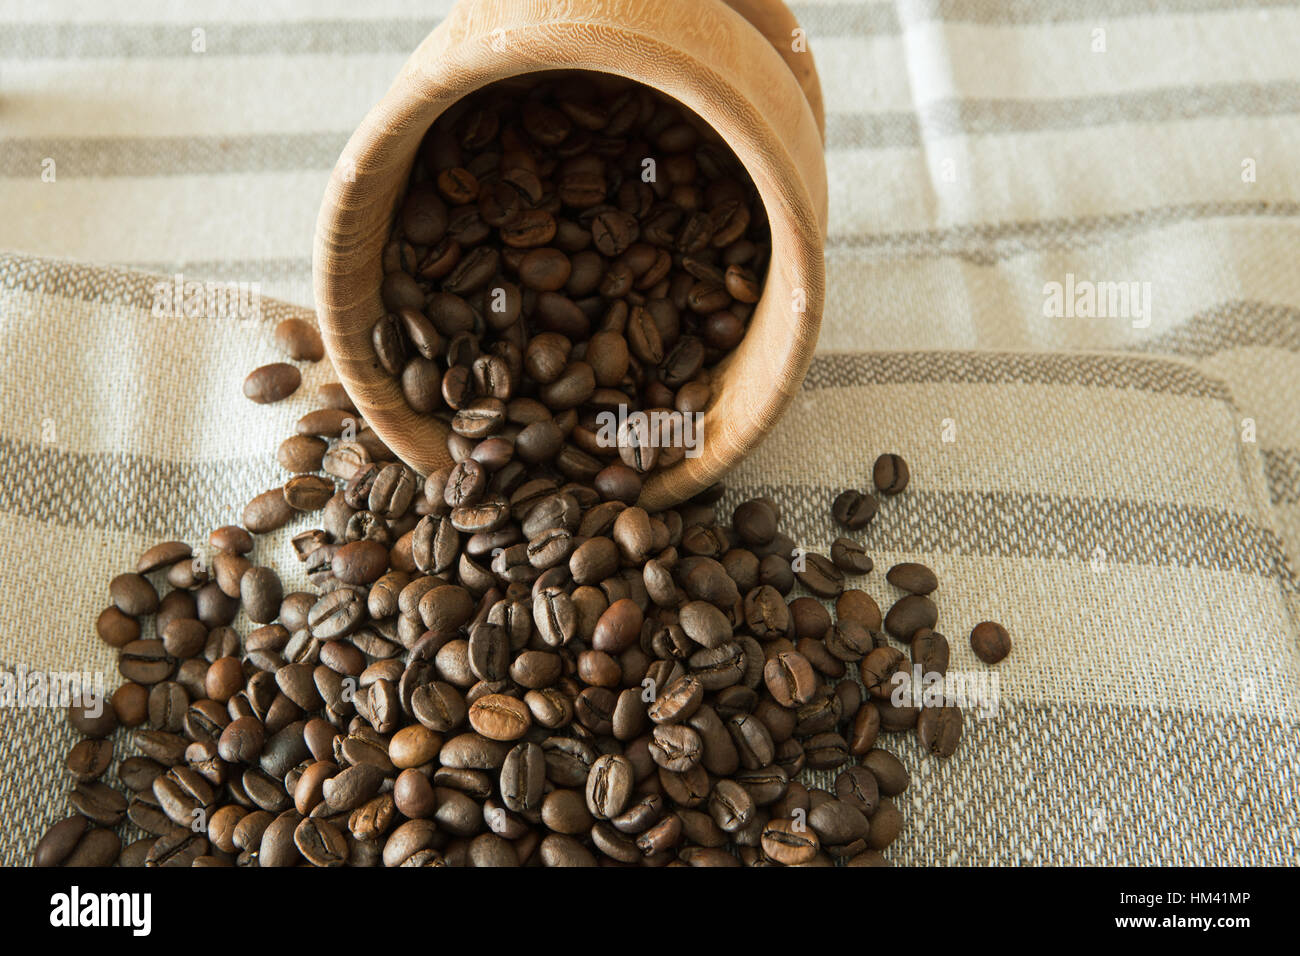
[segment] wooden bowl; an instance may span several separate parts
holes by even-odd
[[[317,222],[313,266],[316,305],[327,350],[350,397],[380,438],[422,476],[450,463],[444,424],[409,409],[398,382],[381,371],[371,344],[371,329],[383,315],[381,254],[424,134],[444,111],[467,94],[502,79],[535,72],[578,69],[621,75],[663,92],[693,110],[728,142],[754,181],[769,216],[772,246],[767,280],[743,341],[713,373],[713,395],[702,422],[702,453],[648,477],[641,500],[647,508],[670,507],[716,482],[766,435],[799,389],[815,348],[823,306],[827,199],[821,95],[810,52],[794,49],[795,19],[779,0],[593,0],[462,0],[412,55],[392,85],[350,139],[327,187]]]

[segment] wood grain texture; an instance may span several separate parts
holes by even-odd
[[[423,135],[438,116],[469,93],[501,79],[553,69],[595,70],[624,76],[671,95],[709,123],[735,151],[752,178],[768,212],[772,238],[771,262],[764,290],[742,344],[714,371],[712,400],[703,420],[703,453],[646,480],[642,501],[652,509],[677,503],[718,480],[764,437],[798,391],[815,349],[824,300],[823,247],[828,213],[819,88],[810,53],[788,55],[807,58],[807,72],[798,79],[773,38],[788,35],[793,18],[778,0],[733,0],[765,32],[720,0],[463,0],[414,52],[390,88],[351,137],[327,187],[318,218],[313,263],[316,304],[328,352],[356,407],[394,452],[423,475],[448,463],[445,426],[408,408],[398,383],[382,372],[370,343],[370,330],[384,313],[380,297],[382,248]]]

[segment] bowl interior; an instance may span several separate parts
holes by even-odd
[[[820,322],[824,279],[822,253],[825,183],[819,128],[789,70],[782,70],[804,115],[797,118],[793,151],[762,116],[751,90],[726,87],[699,62],[690,70],[665,70],[652,49],[625,48],[621,60],[594,50],[577,64],[557,60],[554,51],[571,49],[555,38],[546,46],[551,60],[539,63],[516,43],[501,44],[499,32],[489,34],[490,56],[471,56],[472,44],[462,37],[448,50],[434,31],[348,144],[328,188],[318,223],[314,270],[322,332],[341,379],[360,412],[389,447],[422,475],[450,463],[444,424],[409,408],[397,381],[381,370],[370,342],[370,331],[385,311],[380,297],[383,250],[425,132],[436,120],[470,93],[496,82],[527,74],[574,68],[613,74],[649,85],[676,100],[722,135],[750,176],[768,213],[772,246],[766,282],[743,342],[713,371],[712,398],[701,423],[702,452],[647,478],[642,501],[649,507],[663,507],[681,501],[718,480],[764,436],[797,391],[812,354]],[[797,158],[814,165],[811,176],[821,199],[809,192]],[[780,58],[758,37],[779,65]]]

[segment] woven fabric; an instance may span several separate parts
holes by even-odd
[[[1268,0],[1054,0],[998,5],[967,0],[797,3],[825,90],[831,207],[826,309],[819,354],[794,405],[763,446],[733,475],[728,503],[761,491],[779,502],[798,542],[824,550],[833,532],[826,513],[834,490],[864,485],[875,454],[896,450],[912,463],[913,487],[885,505],[865,539],[878,568],[916,558],[940,572],[940,628],[953,639],[953,670],[983,672],[963,637],[979,619],[1004,621],[1016,648],[998,668],[1000,708],[986,720],[969,715],[963,748],[948,762],[923,758],[909,734],[890,740],[916,781],[901,801],[906,826],[889,856],[900,863],[1299,863],[1300,614],[1293,568],[1300,549],[1300,275],[1291,261],[1300,233],[1300,188],[1287,161],[1300,147],[1300,6]],[[37,7],[0,1],[0,247],[19,251],[0,260],[0,565],[0,668],[99,670],[113,683],[113,655],[92,632],[110,578],[161,537],[203,542],[210,527],[236,519],[245,500],[283,480],[272,453],[331,370],[309,366],[301,393],[280,406],[254,407],[239,394],[245,372],[276,357],[272,324],[310,308],[310,240],[323,185],[348,135],[450,2],[237,0],[217,19],[194,3],[52,0]],[[0,708],[0,862],[22,862],[40,831],[64,812],[60,760],[73,735],[52,711]],[[156,317],[151,308],[156,277],[259,283],[258,320]],[[1104,319],[1051,307],[1051,285],[1074,289],[1137,282],[1135,297]],[[254,558],[302,584],[285,542],[295,526],[261,540]],[[863,585],[884,607],[896,595],[877,572]]]

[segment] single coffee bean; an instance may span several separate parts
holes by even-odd
[[[884,454],[877,459],[873,467],[873,482],[878,491],[886,495],[896,495],[900,493],[906,488],[909,478],[909,470],[906,462],[900,456],[893,454]]]
[[[920,667],[923,675],[936,674],[945,675],[949,666],[950,650],[949,643],[944,635],[929,628],[924,628],[915,632],[910,647],[910,653],[913,664]]]
[[[151,614],[159,609],[159,597],[155,588],[143,575],[136,573],[125,573],[114,577],[110,583],[110,594],[114,604],[123,614],[133,617]]]
[[[244,508],[240,522],[253,534],[264,534],[278,529],[289,523],[297,512],[285,498],[283,487],[269,490],[253,498]]]
[[[838,495],[832,505],[832,515],[838,523],[850,530],[860,530],[868,525],[878,512],[878,502],[872,495],[859,492],[855,490],[846,490]]]
[[[916,723],[917,736],[923,747],[933,755],[943,757],[951,756],[956,750],[962,734],[962,715],[960,709],[954,706],[922,707]]]
[[[320,362],[324,357],[324,347],[320,333],[312,323],[300,318],[290,317],[280,321],[275,328],[274,335],[277,344],[289,358],[298,361]]]
[[[815,859],[820,849],[820,844],[816,833],[809,827],[788,819],[773,819],[762,829],[761,844],[763,852],[770,861],[784,865],[796,865],[808,863]]]
[[[316,436],[293,435],[283,441],[277,451],[277,459],[283,468],[295,474],[314,472],[320,469],[329,444],[323,439]]]
[[[37,867],[49,867],[61,865],[76,849],[87,829],[88,821],[84,816],[77,814],[60,821],[49,828],[37,844],[33,853],[33,865]]]
[[[810,551],[805,555],[802,570],[795,569],[795,576],[801,584],[818,597],[833,598],[839,595],[843,589],[844,581],[843,572],[824,556]]]
[[[299,474],[289,479],[285,484],[282,491],[285,502],[296,512],[311,512],[321,510],[335,493],[336,487],[332,480],[320,476],[308,474]]]
[[[921,595],[909,594],[898,601],[885,616],[884,627],[894,637],[906,643],[911,641],[914,635],[923,628],[933,628],[937,622],[938,612],[934,603],[927,597]]]
[[[846,537],[839,537],[832,543],[831,552],[832,563],[843,572],[853,574],[862,574],[869,573],[873,567],[873,562],[860,544]]]
[[[76,782],[85,783],[97,780],[108,768],[112,762],[113,748],[111,741],[100,739],[85,739],[74,745],[65,758],[65,767]]]
[[[142,575],[151,573],[171,566],[181,561],[188,561],[193,555],[191,547],[186,542],[176,541],[166,541],[153,546],[146,550],[137,561],[136,571]]]
[[[619,815],[626,807],[630,799],[634,782],[634,770],[627,758],[620,755],[605,754],[598,758],[592,766],[586,783],[586,802],[591,813],[599,819],[609,819]]]
[[[902,793],[907,787],[910,779],[906,770],[895,755],[880,749],[873,749],[863,756],[861,762],[876,778],[881,794],[892,797]]]
[[[301,383],[301,373],[297,367],[286,363],[272,363],[256,369],[248,375],[244,382],[243,389],[245,397],[259,404],[267,404],[281,401],[293,394]]]
[[[144,685],[151,685],[167,679],[175,671],[176,661],[168,653],[162,641],[154,639],[142,639],[130,643],[121,649],[118,663],[119,671],[125,679]]]
[[[970,637],[971,646],[980,660],[989,665],[998,663],[1009,654],[1011,647],[1011,640],[1006,628],[996,622],[986,621],[978,624],[973,628]]]
[[[507,741],[517,740],[525,734],[531,725],[531,715],[526,705],[519,699],[499,694],[490,694],[476,699],[469,709],[469,720],[472,727],[488,739]]]
[[[303,857],[314,866],[323,867],[343,866],[348,857],[349,846],[340,830],[329,821],[313,817],[308,817],[300,821],[293,832],[294,844]]]
[[[763,669],[764,683],[775,701],[782,707],[795,707],[811,700],[817,688],[817,678],[812,666],[804,656],[795,652],[782,652],[769,659]]]
[[[909,593],[921,595],[928,595],[936,589],[938,584],[937,577],[933,571],[924,565],[916,563],[901,563],[892,567],[886,576],[889,583]]]

